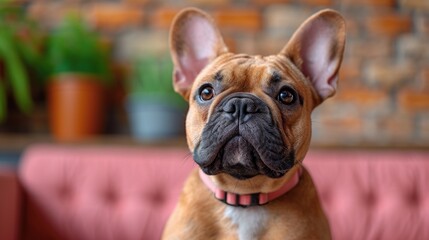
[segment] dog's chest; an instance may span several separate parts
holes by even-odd
[[[256,206],[247,208],[243,208],[237,207],[227,206],[224,213],[225,217],[230,219],[232,223],[236,226],[237,230],[237,235],[239,240],[254,240],[258,239],[263,232],[265,230],[268,218],[268,212],[265,208]]]

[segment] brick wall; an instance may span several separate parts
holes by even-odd
[[[150,51],[167,52],[168,29],[173,16],[185,6],[196,6],[210,12],[220,26],[227,43],[233,51],[250,53],[271,54],[280,50],[300,23],[317,10],[329,7],[339,11],[347,18],[348,30],[347,45],[341,75],[338,94],[316,110],[313,115],[313,143],[317,145],[342,146],[410,146],[429,147],[429,0],[237,0],[127,0],[83,1],[50,1],[34,0],[27,3],[29,14],[48,27],[53,27],[67,10],[80,11],[106,38],[113,45],[115,60],[119,63],[125,63],[135,55],[144,54]]]

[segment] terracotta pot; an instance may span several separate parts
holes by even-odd
[[[101,82],[93,76],[74,74],[62,74],[52,77],[48,88],[48,106],[51,131],[56,139],[62,141],[77,141],[93,137],[101,132],[104,128],[105,108],[105,89]]]

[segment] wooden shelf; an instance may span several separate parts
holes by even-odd
[[[47,143],[57,144],[76,145],[117,145],[141,147],[153,146],[154,147],[180,147],[187,148],[185,137],[179,137],[170,139],[155,141],[142,141],[134,139],[130,136],[124,135],[101,135],[95,138],[77,142],[60,142],[56,141],[53,137],[49,135],[25,134],[6,134],[0,133],[0,151],[22,151],[27,147],[34,144]]]
[[[142,141],[134,139],[132,136],[123,134],[122,135],[112,134],[101,135],[95,138],[77,142],[58,142],[51,136],[47,134],[16,134],[0,133],[0,151],[5,152],[20,152],[32,144],[49,143],[55,144],[78,145],[105,145],[141,147],[180,147],[187,148],[185,136],[165,140],[153,141]],[[310,149],[355,149],[378,150],[386,149],[411,150],[429,150],[426,146],[403,145],[391,145],[387,146],[363,144],[356,146],[343,146],[312,143]]]

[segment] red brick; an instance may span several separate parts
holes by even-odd
[[[236,52],[241,53],[239,52],[244,53],[252,55],[258,55],[262,54],[258,51],[258,41],[256,37],[252,36],[253,37],[247,36],[243,38],[239,38],[237,41],[237,47]]]
[[[287,39],[267,37],[268,36],[260,36],[262,37],[258,39],[257,44],[257,50],[258,54],[263,55],[267,55],[278,54],[281,50],[286,44],[287,43]]]
[[[140,30],[128,31],[122,34],[119,39],[118,37],[115,51],[115,55],[117,59],[123,59],[128,60],[140,56],[147,54],[164,54],[168,52],[168,31],[162,30],[164,29],[156,30],[152,29],[151,31]]]
[[[253,0],[251,1],[255,4],[267,6],[267,5],[276,4],[282,4],[291,2],[291,0]]]
[[[378,134],[384,135],[389,143],[403,143],[412,137],[414,128],[414,122],[411,116],[406,115],[394,114],[396,115],[389,116],[379,122],[378,129]]]
[[[428,39],[425,37],[420,36],[417,34],[407,34],[398,38],[396,46],[397,48],[397,55],[404,59],[412,59],[417,62],[422,62],[429,58],[429,48]],[[416,65],[415,62],[414,65]]]
[[[43,1],[35,1],[29,5],[27,13],[29,17],[41,23],[45,26],[52,28],[56,27],[60,23],[61,23],[64,18],[67,14],[74,13],[81,13],[81,8],[76,4],[72,2],[70,3],[53,2]]]
[[[237,45],[235,39],[227,36],[224,36],[223,38],[225,43],[227,46],[229,51],[232,52],[236,52],[237,50]]]
[[[424,139],[427,144],[429,141],[429,114],[427,113],[421,115],[417,122],[418,135],[422,141]]]
[[[149,0],[121,0],[124,2],[130,5],[144,5],[149,3],[151,1]]]
[[[394,14],[386,14],[382,15],[376,15],[368,17],[365,23],[366,28],[370,34],[377,36],[389,36],[389,37],[398,35],[402,33],[410,32],[412,27],[411,20],[410,16]]]
[[[299,6],[289,5],[272,5],[265,8],[264,13],[264,27],[271,36],[284,37],[284,41],[288,41],[286,37],[290,37],[295,30],[310,16],[314,13],[310,8],[304,8]]]
[[[407,9],[424,10],[429,10],[429,1],[425,0],[400,0],[400,7],[406,8]]]
[[[159,28],[168,29],[170,26],[174,18],[180,11],[180,9],[170,8],[158,8],[154,13],[151,18],[151,24],[156,27]]]
[[[393,7],[395,4],[395,0],[345,0],[341,2],[344,5],[358,6],[377,7]]]
[[[421,70],[418,75],[418,88],[423,90],[424,91],[429,92],[429,68],[425,68]]]
[[[98,28],[111,30],[121,28],[128,26],[133,26],[141,24],[143,20],[143,13],[142,9],[132,7],[128,5],[119,3],[98,3],[90,6],[87,11],[87,15],[91,22]]]
[[[351,89],[347,88],[348,89],[341,89],[341,91],[338,91],[338,95],[334,97],[336,101],[345,102],[351,102],[359,105],[364,107],[365,106],[373,106],[380,103],[388,101],[388,95],[386,92],[379,90],[374,90],[362,88],[355,89]]]
[[[422,13],[417,13],[415,19],[415,23],[417,31],[421,34],[425,36],[428,36],[429,34],[429,16],[425,15]]]
[[[30,5],[27,10],[27,15],[35,19],[40,20],[41,16],[42,17],[44,10],[45,12],[47,8],[47,4],[44,2],[38,1],[36,1]]]
[[[331,6],[333,2],[332,0],[303,0],[299,2],[302,3],[312,6]]]
[[[362,119],[354,117],[348,117],[344,118],[331,118],[313,119],[313,131],[312,144],[320,146],[335,146],[358,145],[363,136],[364,128],[364,124]]]
[[[188,3],[192,5],[205,6],[228,6],[226,5],[230,4],[230,0],[187,0]]]
[[[358,36],[359,32],[360,32],[360,28],[359,24],[357,20],[351,17],[348,17],[345,19],[346,23],[346,30],[347,36],[348,38],[352,36]]]
[[[403,89],[398,95],[398,102],[399,106],[402,110],[410,112],[419,111],[429,111],[429,92],[427,91],[422,91],[407,89]]]
[[[349,117],[347,118],[335,118],[325,119],[321,120],[321,123],[326,126],[330,126],[337,129],[341,129],[340,132],[344,131],[344,129],[348,129],[353,132],[356,133],[360,132],[362,129],[362,122],[359,118]]]
[[[346,44],[346,55],[351,57],[356,58],[361,60],[390,58],[393,52],[394,47],[393,41],[390,39],[373,37],[372,39],[363,39],[358,37],[356,38],[351,38]]]
[[[361,77],[360,71],[361,73],[360,65],[358,61],[344,61],[341,66],[339,73],[339,77],[341,84],[345,81],[348,82],[348,80],[355,80]],[[356,82],[358,81],[354,81],[352,82]]]
[[[425,132],[427,135],[429,139],[429,116],[426,117],[421,119],[420,121],[419,128]]]
[[[216,11],[213,15],[217,23],[221,29],[227,29],[237,31],[235,30],[242,31],[246,31],[255,32],[260,30],[262,26],[262,17],[260,11],[253,9],[227,9],[225,10],[220,10]]]
[[[402,60],[393,62],[389,61],[368,61],[368,63],[365,74],[368,83],[374,86],[380,87],[384,89],[391,89],[400,86],[404,83],[410,83],[415,76],[415,72],[417,71],[415,63],[411,61]]]

